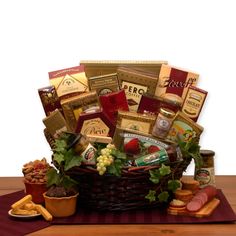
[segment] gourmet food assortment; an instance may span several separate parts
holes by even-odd
[[[45,205],[47,209],[51,209],[47,203],[46,198],[79,196],[77,202],[87,208],[99,210],[122,210],[139,209],[153,207],[165,207],[169,214],[184,215],[202,217],[210,214],[219,203],[216,194],[214,175],[213,151],[200,149],[199,141],[204,128],[197,123],[208,92],[196,86],[200,75],[188,70],[169,65],[166,61],[81,61],[79,66],[49,72],[49,85],[38,89],[39,96],[46,116],[41,119],[45,125],[44,134],[52,150],[52,166],[44,163],[47,168],[46,175],[41,182],[46,179],[48,189],[45,198]],[[184,172],[193,159],[195,163],[195,178],[191,180],[182,178]],[[36,178],[39,173],[32,173],[34,162],[24,165],[23,172],[27,180]],[[58,215],[51,212],[54,217]],[[39,171],[45,174],[44,170]]]

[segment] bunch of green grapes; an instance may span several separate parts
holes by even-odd
[[[114,157],[111,155],[112,149],[115,149],[115,146],[112,144],[108,144],[106,147],[106,148],[101,149],[101,155],[97,158],[97,162],[96,167],[97,165],[97,170],[99,173],[99,175],[103,175],[106,171],[106,167],[112,164],[114,160]]]

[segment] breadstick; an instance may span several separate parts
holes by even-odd
[[[43,216],[46,221],[51,221],[53,217],[52,216],[47,210],[47,209],[42,206],[43,205],[36,204],[36,210]]]
[[[12,212],[13,214],[18,215],[36,215],[38,212],[35,210],[28,210],[22,209],[16,208],[18,209],[13,209]]]
[[[32,195],[28,194],[30,195],[27,195],[13,204],[12,204],[11,208],[14,209],[20,208],[25,204],[31,201],[32,201]]]

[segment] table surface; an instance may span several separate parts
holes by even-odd
[[[32,236],[36,236],[40,235],[47,236],[75,235],[86,236],[94,235],[99,236],[107,236],[105,235],[113,236],[126,235],[130,236],[134,235],[137,236],[146,235],[150,236],[155,235],[182,235],[220,235],[218,236],[227,235],[236,235],[236,222],[231,224],[164,224],[154,224],[146,225],[142,224],[128,225],[54,225],[30,234]],[[236,211],[236,175],[234,176],[216,176],[216,180],[217,188],[221,189],[229,202],[235,213]],[[0,195],[2,195],[20,190],[24,188],[21,177],[0,177]]]

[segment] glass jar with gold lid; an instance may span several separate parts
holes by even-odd
[[[167,108],[160,108],[160,111],[156,119],[155,124],[152,131],[152,135],[163,139],[167,136],[173,121],[175,116],[175,113],[171,110]]]
[[[211,185],[215,186],[215,177],[214,160],[215,152],[211,150],[200,150],[201,162],[201,163],[200,167],[195,167],[194,179],[195,178],[200,183],[200,187],[204,187],[207,185]]]

